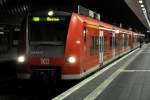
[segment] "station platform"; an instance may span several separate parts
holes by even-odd
[[[84,80],[78,84],[69,89],[68,90],[52,99],[53,100],[150,100],[150,94],[149,96],[150,90],[150,44],[146,44],[141,48],[139,48],[133,51],[126,55],[109,65],[104,68],[91,76]]]

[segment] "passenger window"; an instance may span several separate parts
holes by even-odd
[[[107,38],[108,37],[104,36],[104,50],[107,50],[108,44]]]
[[[110,49],[114,48],[113,47],[113,34],[114,33],[110,32]]]
[[[115,48],[118,48],[118,35],[116,35],[115,40]]]
[[[124,38],[124,47],[128,46],[127,45],[127,35],[125,33]]]
[[[95,38],[95,50],[97,54],[99,50],[99,39],[97,35]]]
[[[121,46],[119,47],[123,48],[124,46],[124,34],[122,32],[121,39]]]
[[[94,36],[90,37],[90,54],[91,56],[94,55]]]

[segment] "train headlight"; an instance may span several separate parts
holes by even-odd
[[[49,11],[48,14],[49,16],[53,16],[54,14],[54,12],[53,11]]]
[[[25,62],[25,56],[19,56],[17,59],[18,62],[21,63]]]
[[[72,63],[70,64],[74,64],[76,61],[76,57],[72,56],[71,56],[67,58],[67,62]]]

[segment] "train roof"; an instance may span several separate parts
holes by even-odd
[[[77,15],[75,16],[78,16],[80,20],[84,22],[92,25],[99,26],[101,28],[103,28],[114,31],[119,30],[121,33],[132,34],[143,36],[145,35],[140,33],[139,33],[131,31],[131,30],[124,29],[124,28],[113,25],[110,24],[102,21],[96,20],[86,16],[80,15],[76,13],[73,13]]]

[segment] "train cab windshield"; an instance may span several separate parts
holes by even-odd
[[[67,35],[68,29],[70,18],[69,16],[56,16],[50,17],[32,16],[30,19],[29,24],[30,22],[29,27],[29,36],[30,42],[31,44],[35,44],[36,41],[36,43],[54,45],[65,44],[66,39]]]
[[[51,49],[51,50],[55,49],[57,51],[56,49],[56,48],[59,49],[58,52],[53,52],[51,53],[53,54],[45,54],[49,56],[52,55],[54,55],[55,56],[60,54],[61,56],[63,53],[66,41],[69,25],[70,20],[70,16],[30,16],[28,20],[28,30],[29,40],[29,44],[31,49],[29,50],[34,51],[36,47],[36,49],[37,51],[37,47],[41,49],[38,50],[46,52],[44,51],[47,49]],[[62,53],[59,53],[60,52]]]

